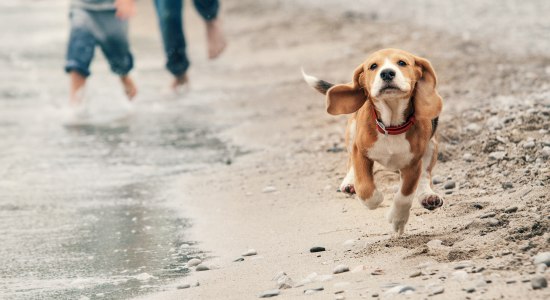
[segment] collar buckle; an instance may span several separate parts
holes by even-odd
[[[386,129],[385,125],[380,121],[376,118],[375,119],[378,127],[384,131],[384,135],[387,136],[388,136],[388,131]]]

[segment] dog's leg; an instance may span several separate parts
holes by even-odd
[[[436,139],[432,138],[429,142],[427,146],[424,154],[422,158],[422,172],[419,183],[417,195],[417,199],[423,207],[429,210],[433,210],[442,206],[444,201],[442,197],[435,193],[432,189],[431,172],[436,163],[437,159],[437,151],[438,145]]]
[[[422,161],[420,160],[414,162],[409,166],[400,170],[401,176],[401,185],[400,189],[396,194],[390,211],[388,215],[388,221],[393,224],[394,231],[399,235],[403,234],[405,226],[408,221],[413,199],[414,197],[421,172]]]
[[[353,148],[356,132],[356,121],[354,117],[348,119],[348,123],[346,127],[345,138],[345,142],[349,157],[348,160],[348,171],[340,186],[340,191],[344,193],[352,195],[356,193],[354,185],[355,177],[355,172],[352,161],[352,154]]]
[[[355,191],[364,204],[370,209],[376,209],[381,204],[384,199],[383,195],[377,190],[374,182],[373,167],[374,162],[363,155],[355,145],[352,151],[352,163],[355,175]]]

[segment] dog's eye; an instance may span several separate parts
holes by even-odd
[[[374,70],[379,66],[375,63],[374,63],[369,67],[370,70]]]
[[[399,66],[405,66],[408,64],[402,60],[399,60],[398,63]]]

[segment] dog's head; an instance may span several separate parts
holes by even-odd
[[[383,49],[372,54],[360,65],[356,69],[351,83],[332,86],[327,92],[327,111],[334,115],[352,113],[360,109],[368,98],[389,101],[393,99],[414,99],[415,117],[419,119],[432,119],[438,116],[442,108],[442,100],[436,90],[436,74],[429,61],[402,50],[394,49]]]

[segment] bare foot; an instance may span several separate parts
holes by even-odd
[[[171,87],[174,91],[178,91],[179,90],[183,87],[188,84],[188,78],[187,74],[184,73],[184,74],[177,76],[175,76],[174,80]]]
[[[214,19],[206,23],[207,30],[208,52],[209,59],[214,59],[218,57],[224,50],[227,44],[221,27],[221,23],[219,19]]]
[[[127,76],[122,76],[120,77],[125,93],[130,101],[135,97],[137,93],[137,89],[131,77],[126,75]]]
[[[79,73],[74,71],[73,70],[70,74],[71,87],[70,88],[70,104],[72,107],[76,107],[80,105],[82,101],[84,91],[84,87],[86,82],[86,78]]]

